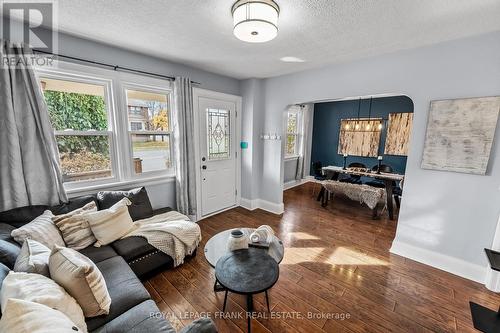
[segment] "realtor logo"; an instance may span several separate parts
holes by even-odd
[[[1,35],[3,39],[13,42],[19,43],[21,42],[31,46],[32,48],[54,54],[56,42],[55,26],[54,3],[45,1],[39,2],[2,1],[2,15],[0,18],[2,21],[2,31]]]

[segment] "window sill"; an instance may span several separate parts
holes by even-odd
[[[285,161],[287,161],[298,160],[300,156],[287,156],[289,157],[285,157],[284,160]]]
[[[69,198],[75,197],[83,195],[93,194],[101,190],[120,190],[124,189],[128,187],[141,186],[148,186],[161,184],[173,182],[175,181],[175,175],[170,174],[165,176],[165,175],[153,177],[145,178],[140,178],[128,180],[95,185],[84,186],[76,188],[66,189],[66,192]]]

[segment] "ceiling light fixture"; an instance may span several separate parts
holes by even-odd
[[[255,43],[261,43],[269,41],[277,37],[278,29],[279,6],[273,0],[239,0],[232,6],[233,24],[234,28],[233,33],[239,39],[246,42]]]
[[[302,59],[297,57],[290,56],[286,56],[279,59],[283,62],[296,63],[302,63],[306,61]]]

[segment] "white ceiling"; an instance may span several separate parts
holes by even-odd
[[[262,44],[247,44],[236,39],[232,33],[232,20],[230,9],[235,0],[60,0],[58,5],[59,15],[59,30],[200,68],[217,73],[239,78],[262,78],[290,73],[334,63],[396,51],[487,32],[500,30],[500,0],[276,0],[281,8],[278,37],[273,41]],[[283,57],[296,57],[304,59],[305,63],[286,63],[279,60]]]

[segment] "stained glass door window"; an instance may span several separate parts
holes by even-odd
[[[218,160],[230,158],[230,114],[229,110],[219,109],[213,109],[209,108],[207,111],[207,128],[208,160]]]

